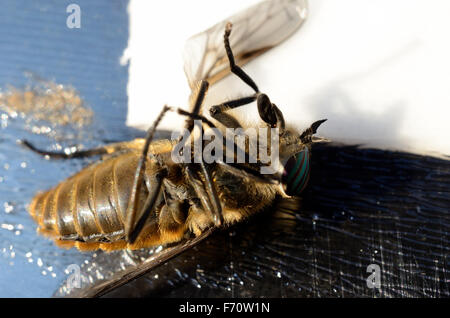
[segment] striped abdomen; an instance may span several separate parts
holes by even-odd
[[[54,188],[46,192],[38,194],[33,200],[30,207],[30,213],[39,226],[39,232],[51,237],[60,245],[67,247],[76,246],[80,249],[113,249],[129,247],[124,240],[124,229],[125,215],[136,169],[139,153],[135,152],[129,152],[105,160],[87,167],[75,175],[67,179]],[[141,201],[148,195],[148,188],[143,185],[140,196]],[[146,229],[151,232],[156,229]]]
[[[310,168],[310,151],[308,147],[305,147],[302,151],[289,158],[284,167],[283,182],[286,188],[286,194],[292,196],[299,195],[303,191],[307,184],[309,178]]]

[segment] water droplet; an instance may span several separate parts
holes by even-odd
[[[2,223],[1,226],[2,229],[5,229],[10,231],[14,230],[14,226],[12,224]]]
[[[22,168],[26,168],[27,167],[27,163],[25,162],[21,162],[20,167]]]
[[[14,208],[13,204],[9,202],[6,202],[3,204],[5,213],[11,213],[14,209]]]

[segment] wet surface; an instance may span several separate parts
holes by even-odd
[[[135,281],[106,296],[195,297],[355,297],[450,297],[448,263],[450,219],[450,158],[437,158],[336,144],[314,146],[311,179],[300,208],[293,211],[282,208],[273,209],[232,228],[216,232],[199,245]],[[57,141],[51,133],[55,127],[48,125],[50,131],[38,134],[29,129],[27,117],[13,117],[1,111],[0,147],[0,297],[48,297],[54,294],[74,295],[80,290],[60,288],[70,274],[69,265],[80,266],[84,289],[120,270],[137,265],[151,254],[152,250],[133,252],[122,251],[107,254],[100,251],[85,253],[57,248],[50,240],[36,234],[35,225],[25,208],[37,191],[49,188],[80,169],[93,160],[48,161],[15,143],[17,139],[27,139],[41,148],[52,150],[74,146],[91,147],[113,141],[128,140],[143,134],[125,127],[127,68],[118,63],[128,39],[126,2],[77,1],[86,13],[81,30],[70,30],[65,27],[67,2],[49,1],[45,5],[13,0],[4,2],[0,15],[2,44],[0,48],[0,87],[5,93],[9,84],[20,89],[33,84],[23,71],[29,71],[55,83],[73,87],[84,103],[94,114],[92,123],[76,133],[71,129],[60,128]],[[367,267],[372,264],[379,265],[381,272],[381,289],[369,288]]]
[[[39,147],[49,150],[65,149],[74,146],[92,147],[113,140],[132,139],[135,132],[125,126],[127,98],[126,87],[128,76],[128,67],[119,65],[119,61],[128,40],[128,16],[126,11],[127,1],[77,1],[83,11],[82,29],[70,29],[66,27],[66,8],[70,1],[2,1],[0,13],[0,93],[8,95],[13,87],[20,92],[38,90],[42,85],[39,79],[67,88],[71,87],[87,109],[91,109],[94,114],[91,124],[87,123],[81,127],[53,125],[51,121],[33,120],[26,114],[11,115],[6,107],[0,107],[0,297],[50,297],[66,277],[65,270],[69,265],[82,263],[91,257],[73,250],[60,250],[50,241],[35,232],[36,226],[26,211],[26,207],[35,193],[49,188],[83,167],[88,161],[48,161],[15,143],[19,139],[27,139]],[[31,78],[26,74],[34,74]]]

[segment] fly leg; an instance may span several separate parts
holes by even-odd
[[[237,128],[241,127],[237,119],[232,115],[225,113],[225,111],[243,106],[251,103],[256,100],[260,118],[271,127],[278,127],[282,133],[285,129],[285,122],[284,117],[280,109],[273,103],[272,104],[267,94],[259,93],[252,96],[246,97],[225,102],[219,105],[211,106],[209,110],[211,117],[215,119],[228,128]]]
[[[211,196],[211,190],[208,186],[209,182],[209,186],[213,187],[211,180],[204,182],[198,173],[191,164],[185,167],[186,176],[190,184],[192,185],[197,196],[199,198],[204,211],[209,214],[211,218],[216,226],[220,226],[223,222],[223,217],[220,202],[216,193],[213,189],[215,196]],[[206,174],[205,177],[210,175]]]
[[[177,190],[175,190],[169,186],[165,186],[163,194],[165,203],[159,212],[158,216],[158,220],[159,230],[161,235],[166,238],[162,241],[172,241],[177,240],[184,234],[189,208],[189,203],[185,200],[179,200],[177,197]],[[172,193],[173,190],[176,193]]]
[[[20,143],[27,148],[32,151],[43,156],[47,156],[52,159],[65,159],[80,158],[99,155],[103,155],[108,153],[105,147],[101,147],[87,150],[81,150],[71,153],[48,151],[42,150],[37,148],[32,144],[26,140],[21,140]]]
[[[236,66],[234,55],[233,55],[229,41],[229,38],[231,33],[232,27],[232,23],[228,22],[225,28],[224,39],[224,44],[226,52],[229,62],[230,66],[230,70],[255,91],[255,93],[259,93],[259,90],[256,84],[250,77],[250,76],[243,71],[242,68],[237,65]]]
[[[238,163],[227,163],[219,159],[216,163],[220,165],[229,172],[236,175],[240,176],[244,176],[257,182],[261,182],[266,183],[275,184],[279,183],[279,176],[262,175],[257,171],[246,166]],[[178,108],[171,108],[171,110],[175,111],[180,115],[189,117],[195,119],[201,120],[207,125],[211,128],[217,128],[212,122],[203,116],[198,114],[197,115]],[[226,142],[227,140],[225,136],[224,147],[226,147]],[[237,149],[243,151],[238,145],[236,145]],[[247,158],[250,156],[245,152]],[[224,137],[222,136],[217,136],[217,138]]]
[[[260,93],[258,88],[254,81],[235,63],[235,59],[230,46],[229,39],[231,33],[232,27],[231,23],[227,23],[224,36],[224,44],[230,66],[230,70],[255,91],[254,95],[225,102],[220,105],[212,106],[210,109],[210,115],[227,127],[233,127],[237,121],[234,117],[230,115],[224,116],[223,113],[227,110],[243,106],[255,101],[256,99],[259,113],[262,120],[272,127],[277,127],[283,132],[285,128],[285,124],[283,116],[280,110],[275,104],[271,103],[267,95]]]
[[[152,214],[156,205],[157,200],[160,196],[163,189],[163,181],[167,174],[166,170],[162,170],[149,177],[151,188],[149,189],[149,193],[143,206],[141,209],[136,222],[135,222],[134,226],[131,226],[132,222],[136,219],[137,204],[132,206],[132,200],[130,199],[127,211],[127,217],[125,227],[126,239],[128,243],[133,244],[136,240],[144,227],[147,221]],[[129,209],[133,209],[131,213]]]
[[[228,128],[243,128],[239,122],[235,117],[225,111],[227,110],[235,108],[249,104],[255,101],[257,97],[256,98],[256,94],[253,96],[245,97],[238,99],[225,102],[219,105],[212,106],[209,110],[211,117],[217,120],[223,125]]]
[[[141,188],[144,183],[144,173],[150,144],[154,136],[156,129],[166,112],[170,110],[169,106],[165,106],[162,110],[152,126],[148,129],[144,146],[141,153],[136,170],[126,213],[125,228],[126,242],[133,243],[139,235],[147,219],[151,214],[154,209],[155,203],[160,193],[162,186],[162,182],[165,176],[164,169],[159,173],[157,173],[153,176],[152,187],[143,207],[138,211],[139,196]]]
[[[204,177],[203,188],[206,195],[210,203],[209,207],[211,208],[212,218],[216,226],[220,226],[223,222],[222,207],[215,188],[213,184],[211,176],[203,160],[203,155],[199,164]],[[179,112],[180,114],[189,116],[186,120],[186,128],[192,136],[192,132],[194,128],[194,120],[198,115],[198,118],[204,120],[205,118],[201,114],[201,108],[209,86],[208,82],[204,80],[200,82],[200,86],[194,103],[193,108],[191,113],[187,112]],[[191,174],[191,178],[193,175],[191,170],[193,166],[191,165],[185,165],[185,169],[188,175]],[[208,121],[210,124],[213,124]]]
[[[21,140],[20,143],[27,148],[32,151],[43,156],[47,156],[52,159],[64,159],[83,158],[93,156],[102,155],[106,155],[125,150],[134,149],[142,149],[143,144],[144,146],[145,139],[141,138],[138,138],[131,141],[114,143],[103,146],[96,148],[85,150],[80,150],[70,153],[43,150],[36,147],[32,144],[26,140]]]

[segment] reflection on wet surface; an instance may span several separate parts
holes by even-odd
[[[91,124],[93,113],[91,109],[87,108],[76,90],[72,87],[59,84],[53,82],[35,78],[32,75],[32,81],[35,85],[30,85],[23,89],[10,86],[2,93],[0,93],[0,108],[3,112],[2,117],[2,127],[6,128],[9,117],[14,118],[19,117],[25,119],[25,128],[36,134],[43,134],[50,135],[57,140],[62,134],[57,131],[60,126],[68,126],[73,129],[76,133],[82,132],[84,127]],[[69,128],[65,127],[65,134]]]

